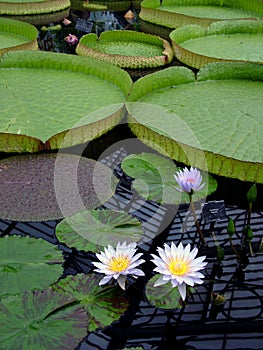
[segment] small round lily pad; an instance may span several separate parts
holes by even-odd
[[[87,210],[83,212],[79,212],[72,216],[64,218],[56,227],[56,234],[59,241],[71,247],[74,247],[80,250],[93,251],[100,251],[101,249],[109,244],[116,246],[117,242],[137,242],[142,238],[143,232],[142,224],[137,218],[133,217],[127,213],[110,209],[108,210]]]
[[[58,219],[84,209],[93,209],[103,203],[110,198],[114,191],[112,170],[106,166],[93,160],[69,154],[44,153],[42,154],[32,154],[20,156],[9,157],[0,161],[0,190],[1,194],[0,209],[0,218],[5,219],[19,221],[37,221]]]
[[[84,309],[75,303],[74,299],[61,293],[55,292],[49,289],[41,291],[26,291],[21,295],[11,296],[2,300],[0,306],[0,320],[1,318],[0,337],[1,349],[10,350],[18,349],[35,350],[71,350],[76,348],[87,332],[87,315]]]
[[[64,262],[62,253],[57,247],[42,239],[38,239],[27,236],[28,237],[12,236],[6,236],[1,238],[0,239],[0,252],[1,256],[0,269],[0,279],[5,282],[0,284],[0,295],[13,294],[18,294],[29,290],[42,289],[46,288],[57,281],[63,272],[62,262]]]
[[[82,307],[86,310],[88,317],[87,327],[89,331],[94,331],[99,328],[103,328],[110,325],[113,322],[119,319],[123,313],[128,309],[129,301],[123,291],[115,286],[98,286],[102,276],[91,274],[93,275],[80,274],[73,276],[68,276],[52,286],[52,289],[59,293],[64,297],[72,298],[79,302],[81,307]]]
[[[163,66],[171,62],[174,56],[173,51],[168,41],[157,36],[140,32],[131,31],[114,30],[104,32],[98,37],[93,33],[87,34],[82,37],[76,49],[77,54],[99,59],[101,60],[110,62],[122,68],[146,68]]]

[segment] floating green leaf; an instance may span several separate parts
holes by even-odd
[[[88,317],[88,330],[93,331],[99,328],[103,328],[110,325],[114,321],[118,320],[121,315],[125,312],[128,306],[128,300],[121,289],[115,286],[110,286],[104,287],[98,286],[102,276],[79,274],[74,276],[69,276],[60,280],[57,284],[53,286],[53,289],[71,298],[73,298],[80,303],[83,308],[87,311]]]
[[[0,295],[15,294],[28,290],[48,288],[47,287],[51,284],[57,281],[63,271],[62,262],[63,264],[63,259],[62,252],[55,246],[41,239],[27,237],[11,236],[6,236],[1,238],[0,239],[0,254],[1,258],[0,263],[0,280],[2,281],[0,285]]]
[[[139,241],[143,233],[141,222],[127,213],[114,210],[87,210],[65,218],[56,226],[56,234],[60,242],[66,243],[69,247],[74,247],[80,250],[91,251],[99,251],[109,244],[116,246],[117,242],[135,242]]]
[[[200,69],[196,80],[192,71],[184,67],[171,67],[144,77],[136,81],[128,98],[127,108],[129,112],[129,124],[131,129],[140,140],[166,156],[184,164],[191,165],[214,174],[257,183],[263,183],[263,158],[262,119],[263,101],[262,97],[263,81],[263,65],[250,63],[224,62],[214,62],[206,65]]]
[[[52,12],[61,11],[70,7],[70,0],[24,0],[20,1],[16,0],[6,0],[0,2],[0,15],[14,15],[18,17],[20,15],[32,15],[41,14],[43,15]]]
[[[0,306],[0,339],[1,349],[8,350],[70,350],[74,349],[87,333],[87,316],[85,310],[76,304],[75,300],[64,294],[51,291],[50,289],[44,291],[24,292],[22,295],[12,296],[2,300]]]
[[[263,14],[263,3],[257,0],[234,0],[236,1],[228,0],[182,0],[178,1],[170,0],[144,0],[141,4],[140,18],[146,21],[171,28],[175,28],[190,24],[197,24],[205,27],[214,22],[226,19],[255,18],[260,18]]]
[[[149,280],[146,286],[146,296],[148,300],[153,306],[164,309],[173,309],[180,308],[182,307],[180,294],[177,288],[172,288],[172,284],[169,282],[165,284],[158,286],[154,287],[154,283],[160,278],[161,274],[156,274]]]
[[[27,23],[6,18],[0,18],[0,39],[1,37],[0,46],[0,56],[8,51],[15,50],[38,50],[37,36],[38,38],[38,32],[36,28],[28,23]]]
[[[124,68],[146,68],[163,66],[171,62],[173,58],[173,51],[169,42],[157,36],[140,32],[132,31],[114,30],[101,33],[99,39],[96,34],[92,33],[84,35],[80,40],[76,50],[77,54],[99,59],[101,60],[110,62]]]
[[[17,51],[3,54],[0,64],[0,112],[1,116],[0,127],[0,151],[9,152],[35,152],[45,149],[55,149],[64,148],[79,144],[83,144],[97,138],[117,125],[124,115],[124,102],[132,83],[131,79],[128,74],[120,68],[112,64],[84,57],[59,53],[38,51]]]
[[[116,184],[113,175],[112,170],[103,164],[87,158],[74,155],[59,153],[43,153],[39,154],[32,154],[17,156],[6,158],[0,161],[0,190],[1,194],[0,209],[0,218],[18,221],[38,221],[58,219],[68,215],[72,215],[77,212],[87,209],[95,208],[109,199],[114,193]]]
[[[200,68],[208,62],[223,61],[239,61],[263,63],[263,25],[262,21],[250,20],[231,20],[212,23],[207,29],[197,25],[189,25],[178,28],[170,33],[173,49],[177,58],[184,63],[195,68]]]
[[[189,198],[188,194],[179,192],[175,187],[179,187],[174,177],[174,175],[179,169],[174,162],[160,155],[148,153],[142,153],[140,154],[134,154],[130,155],[123,160],[121,166],[126,174],[135,179],[132,184],[133,188],[144,198],[155,201],[159,203],[174,204],[189,202]],[[206,173],[201,172],[204,182],[206,182],[206,186],[201,190],[194,193],[193,200],[196,201],[204,198],[216,190],[217,184],[215,180],[211,176]]]
[[[94,5],[100,6],[104,6],[106,7],[108,11],[116,11],[120,12],[129,10],[129,9],[131,5],[131,1],[129,0],[117,0],[119,1],[111,0],[91,0],[88,2],[88,6],[84,5],[85,8],[89,9],[90,4],[92,6],[96,6]]]

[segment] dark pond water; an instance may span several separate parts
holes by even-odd
[[[204,211],[199,208],[201,226],[208,244],[199,254],[207,256],[208,266],[205,272],[206,280],[194,295],[187,306],[181,309],[167,311],[152,307],[147,301],[144,295],[144,281],[139,281],[126,291],[131,300],[127,313],[117,322],[107,329],[89,333],[75,350],[115,350],[127,347],[140,347],[145,350],[162,350],[197,349],[201,350],[246,349],[263,349],[263,264],[262,245],[263,221],[262,202],[258,199],[251,217],[251,227],[254,234],[252,244],[254,253],[252,257],[248,246],[244,244],[243,228],[247,218],[246,194],[251,185],[223,178],[218,178],[218,190],[206,200],[211,206],[216,201],[223,201],[223,215],[216,211],[215,219],[204,221]],[[96,145],[91,143],[85,152],[85,156],[98,159],[113,169],[119,181],[115,195],[101,207],[125,211],[142,221],[146,240],[141,247],[144,252],[150,253],[165,242],[180,242],[196,244],[197,235],[187,206],[174,207],[168,206],[161,206],[154,202],[146,201],[135,194],[132,189],[132,181],[121,171],[120,162],[131,152],[123,140],[133,138],[126,126],[122,125],[114,131],[96,141]],[[139,30],[143,27],[138,18],[138,10],[133,10],[135,16],[132,21],[127,21],[124,17],[125,12],[102,12],[72,11],[69,17],[71,24],[63,25],[60,31],[46,31],[40,30],[39,43],[41,50],[74,53],[75,47],[67,44],[64,39],[70,33],[80,37],[90,31],[98,34],[104,30],[119,29],[130,29]],[[41,237],[56,245],[57,241],[54,231],[58,221],[40,222],[15,222],[0,220],[0,235],[14,234]],[[81,272],[88,273],[92,268],[88,253],[80,252],[64,246],[60,248],[65,252],[65,268],[64,275]],[[235,221],[236,233],[233,243],[240,250],[243,260],[241,265],[237,258],[229,244],[229,238],[226,232],[227,220],[230,216]],[[227,298],[225,303],[218,306],[211,303],[211,293],[224,294]],[[221,264],[217,262],[217,244],[224,248],[225,256]],[[117,142],[120,146],[112,152],[100,156],[112,142]],[[149,71],[134,72],[134,79],[150,72]],[[138,142],[138,153],[145,150],[145,146]],[[262,188],[258,187],[258,198],[262,198]],[[175,60],[172,64],[181,64]],[[164,35],[166,28],[162,28]]]

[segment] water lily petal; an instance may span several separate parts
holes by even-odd
[[[111,280],[112,276],[107,276],[109,275],[105,276],[100,280],[99,285],[102,285],[107,283]]]
[[[184,283],[180,285],[178,285],[178,290],[180,294],[183,301],[185,300],[186,296],[186,284]]]
[[[117,279],[117,282],[122,289],[125,290],[125,288],[126,276],[122,275]]]
[[[202,273],[198,272],[206,267],[207,263],[203,260],[207,257],[203,256],[195,258],[198,252],[197,248],[191,249],[190,243],[185,246],[180,242],[177,247],[173,241],[170,246],[164,243],[164,248],[157,247],[157,251],[159,256],[152,254],[150,255],[155,259],[151,260],[155,265],[154,271],[160,273],[161,277],[157,281],[154,286],[157,286],[171,281],[173,288],[178,286],[178,288],[183,300],[186,298],[186,286],[188,285],[192,287],[196,284],[200,284],[203,283],[203,278],[205,277]]]
[[[164,280],[163,281],[163,276],[162,276],[154,283],[154,287],[162,285],[168,282]]]

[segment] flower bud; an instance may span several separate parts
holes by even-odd
[[[256,184],[253,184],[247,193],[247,199],[249,203],[254,203],[256,201],[257,195],[257,189]]]
[[[225,254],[224,248],[218,247],[217,248],[217,255],[218,261],[221,261],[219,262],[223,261]]]
[[[227,299],[226,298],[224,295],[214,292],[211,293],[211,298],[212,302],[216,305],[219,305],[225,303]]]
[[[233,219],[229,218],[228,221],[227,232],[229,235],[231,239],[232,237],[235,232],[235,225]]]
[[[247,240],[250,241],[251,241],[253,237],[253,233],[251,227],[249,226],[247,226],[245,231]]]

